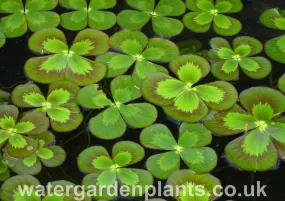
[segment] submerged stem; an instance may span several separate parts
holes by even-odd
[[[80,132],[73,136],[63,143],[62,142],[61,146],[65,146],[64,145],[69,143],[71,141],[75,139],[81,135],[85,130],[85,129],[81,131]]]
[[[68,179],[72,182],[75,183],[75,181],[71,178],[73,177],[71,177],[66,173],[62,167],[63,166],[59,166],[60,169],[65,176],[69,178]]]
[[[17,85],[26,83],[26,81],[23,81],[16,83],[10,86],[5,87],[4,85],[0,84],[2,90],[3,88],[4,90],[13,88]]]
[[[43,166],[43,168],[45,172],[48,176],[48,177],[52,179],[52,178],[51,174],[50,174],[45,166]]]

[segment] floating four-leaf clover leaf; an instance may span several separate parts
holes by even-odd
[[[10,162],[13,166],[9,168],[18,174],[24,174],[35,175],[41,172],[42,168],[42,164],[47,167],[56,167],[62,164],[64,161],[66,157],[65,151],[59,146],[53,145],[55,141],[55,136],[50,132],[46,132],[42,134],[34,137],[33,138],[36,143],[35,149],[33,153],[30,155],[23,158],[14,158],[10,156],[7,154],[4,155],[5,160]]]
[[[239,0],[216,0],[214,5],[213,0],[186,0],[186,6],[189,10],[193,11],[186,14],[183,19],[184,25],[189,29],[194,32],[207,32],[211,27],[213,22],[213,27],[215,32],[220,35],[226,36],[230,36],[235,35],[241,31],[242,25],[240,21],[231,17],[225,15],[222,13],[236,13],[241,11],[243,6],[242,2]]]
[[[195,122],[201,120],[208,112],[208,107],[212,109],[221,110],[229,109],[235,104],[238,95],[234,87],[229,83],[222,81],[218,81],[206,84],[195,86],[195,84],[209,73],[210,69],[209,63],[202,57],[194,55],[183,55],[173,60],[170,64],[170,69],[179,79],[179,80],[165,74],[159,72],[151,73],[143,80],[141,90],[144,97],[150,102],[163,107],[165,113],[175,119],[190,122]]]
[[[131,194],[136,196],[140,193],[145,193],[147,185],[152,185],[153,181],[153,177],[147,170],[131,168],[127,167],[139,162],[144,158],[145,152],[143,148],[139,144],[129,141],[122,141],[115,144],[112,149],[112,156],[110,156],[108,152],[104,147],[100,146],[94,146],[86,149],[81,152],[78,158],[78,166],[81,171],[88,174],[84,177],[82,184],[87,187],[90,185],[95,186],[99,188],[105,186],[112,186],[116,181],[119,182],[119,185],[136,186],[142,187],[139,190],[138,188],[134,189],[130,188]],[[106,189],[102,192],[102,196],[95,196],[95,199],[111,200],[113,197],[107,193]]]
[[[96,60],[107,65],[108,69],[106,77],[115,77],[119,75],[124,74],[135,62],[135,68],[132,75],[132,80],[136,86],[140,86],[142,80],[151,72],[159,72],[168,73],[167,69],[161,66],[151,62],[153,61],[162,63],[169,62],[173,59],[179,55],[179,49],[175,44],[168,40],[157,38],[153,38],[149,40],[146,35],[141,32],[135,31],[121,31],[114,34],[110,39],[110,47],[116,51],[122,52],[124,54],[109,52],[99,56]]]
[[[24,136],[31,135],[37,135],[42,133],[46,131],[49,126],[49,122],[47,117],[43,114],[39,112],[30,112],[26,113],[20,118],[18,118],[19,114],[17,107],[10,105],[0,105],[0,144],[7,142],[9,143],[5,144],[12,149],[22,149],[29,145],[27,139],[29,138]]]
[[[265,171],[276,166],[278,159],[278,153],[280,154],[279,157],[283,159],[283,155],[285,148],[285,126],[284,119],[281,115],[285,110],[285,96],[280,91],[265,87],[252,87],[252,88],[245,90],[240,94],[239,100],[243,108],[238,105],[236,105],[229,110],[221,112],[213,111],[205,118],[204,125],[213,132],[223,136],[244,133],[241,137],[239,137],[228,144],[225,149],[226,156],[231,163],[242,169],[250,171]]]
[[[271,28],[281,30],[285,30],[285,10],[280,10],[276,8],[274,8],[266,11],[262,14],[260,18],[260,22],[265,26]],[[280,63],[285,63],[285,34],[281,36],[270,40],[265,43],[265,53],[272,59]]]
[[[131,76],[121,75],[111,81],[111,91],[113,102],[107,98],[103,91],[99,90],[97,84],[90,85],[83,88],[79,91],[77,98],[80,105],[87,108],[96,109],[100,109],[106,108],[105,110],[94,117],[90,120],[89,125],[90,131],[97,137],[103,139],[114,139],[119,137],[123,135],[126,130],[127,124],[135,128],[143,128],[152,124],[156,120],[157,116],[157,112],[156,108],[152,105],[148,103],[128,103],[141,97],[141,93],[139,89],[132,84]]]
[[[69,30],[77,31],[86,28],[88,23],[89,27],[98,29],[99,30],[105,30],[110,28],[114,26],[116,22],[116,16],[114,13],[107,11],[101,11],[105,9],[113,8],[116,4],[116,0],[91,0],[88,6],[87,4],[87,0],[58,0],[61,6],[69,9],[76,10],[71,12],[65,13],[61,15],[61,26]]]
[[[152,22],[152,25],[154,32],[160,35],[165,36],[173,36],[177,35],[182,32],[184,27],[182,23],[178,20],[170,17],[178,16],[182,15],[185,11],[185,5],[183,1],[179,0],[160,0],[155,8],[155,0],[139,0],[141,1],[133,0],[127,0],[127,4],[131,7],[139,11],[131,10],[124,10],[118,14],[118,24],[122,27],[126,29],[133,30],[137,30],[143,27],[151,18]]]
[[[83,116],[80,112],[80,107],[76,104],[74,99],[80,89],[75,83],[68,81],[57,81],[52,83],[49,87],[47,98],[46,99],[38,86],[34,84],[28,84],[20,85],[15,88],[12,93],[12,102],[17,106],[23,108],[36,108],[35,111],[39,111],[43,113],[49,117],[51,123],[51,127],[58,132],[68,132],[74,130],[79,127],[83,119]]]
[[[269,60],[263,57],[258,56],[252,57],[262,52],[263,48],[262,43],[254,38],[245,36],[234,38],[233,43],[233,49],[230,45],[227,40],[218,37],[211,39],[210,44],[212,48],[208,53],[208,57],[212,62],[212,66],[211,71],[214,76],[219,79],[228,81],[237,79],[239,76],[239,66],[245,74],[251,78],[256,79],[261,79],[269,75],[271,71],[271,64]]]
[[[176,200],[181,201],[212,201],[216,199],[216,194],[217,195],[221,192],[220,188],[217,188],[217,186],[221,186],[220,180],[210,174],[205,174],[195,173],[194,171],[190,170],[179,170],[175,172],[168,178],[166,185],[170,186],[173,191],[173,195]]]
[[[148,158],[146,165],[147,169],[151,172],[154,177],[161,179],[166,179],[175,171],[180,169],[180,157],[186,163],[189,168],[196,172],[202,173],[211,171],[215,167],[217,163],[217,155],[213,149],[205,146],[210,144],[212,139],[212,135],[206,128],[199,124],[192,124],[184,123],[180,126],[178,142],[177,143],[171,132],[167,127],[161,124],[155,124],[146,128],[141,132],[140,139],[142,145],[147,148],[159,150],[165,150],[169,152],[154,155]]]
[[[57,27],[60,21],[60,17],[57,13],[49,11],[55,8],[58,4],[58,0],[26,0],[25,7],[22,0],[1,0],[0,7],[0,13],[11,14],[7,16],[2,18],[0,22],[0,27],[8,38],[12,38],[21,36],[26,33],[28,28],[33,32],[37,31],[43,28]]]
[[[109,38],[105,33],[92,29],[86,29],[78,33],[70,48],[68,48],[67,42],[64,33],[58,29],[54,28],[50,28],[48,29],[43,29],[33,34],[29,40],[29,48],[30,50],[39,54],[48,54],[48,56],[35,57],[28,60],[25,65],[25,71],[28,77],[37,82],[47,84],[59,80],[65,80],[72,81],[81,86],[95,83],[100,81],[106,75],[106,65],[88,59],[82,56],[95,56],[107,52],[109,48],[109,43],[108,45]]]

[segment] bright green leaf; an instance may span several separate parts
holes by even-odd
[[[142,45],[141,44],[138,40],[134,39],[128,39],[124,41],[122,42],[124,43],[122,43],[120,48],[122,49],[124,53],[126,53],[130,55],[137,56],[141,54],[143,49]]]
[[[67,103],[71,98],[71,93],[68,91],[64,89],[60,88],[61,89],[57,89],[53,90],[49,95],[48,94],[47,101],[53,105],[62,105]]]
[[[109,107],[108,109],[103,112],[103,116],[102,123],[106,125],[113,124],[117,122],[119,118],[121,118],[119,111],[116,107]]]
[[[116,172],[112,170],[106,170],[108,171],[103,171],[97,178],[97,185],[101,186],[101,187],[105,186],[109,186],[113,184],[116,180]]]
[[[171,151],[166,153],[165,153],[161,156],[157,162],[157,166],[158,164],[162,170],[165,171],[172,169],[176,166],[177,166],[177,163],[180,163],[180,158],[176,156],[178,155],[176,151]]]
[[[183,92],[184,88],[184,84],[181,81],[173,79],[166,79],[158,83],[157,90],[156,88],[156,93],[166,99],[171,99],[176,97]]]
[[[214,7],[214,6],[212,2],[208,0],[199,0],[198,2],[197,0],[196,6],[200,9],[204,11],[210,11],[215,8]]]
[[[43,105],[46,101],[45,97],[42,94],[33,92],[31,93],[25,94],[23,97],[23,101],[26,103],[35,107],[39,107],[43,106]]]
[[[121,168],[118,172],[117,175],[118,173],[118,178],[123,184],[128,185],[135,185],[139,182],[139,178],[137,173],[136,173],[130,169],[125,168]]]
[[[34,154],[28,157],[24,158],[23,162],[24,164],[25,165],[29,167],[32,167],[37,161],[37,156],[38,155]]]
[[[239,60],[239,64],[241,67],[242,68],[248,71],[252,72],[256,72],[260,67],[258,63],[256,61],[249,58],[243,58],[240,62]]]
[[[226,1],[222,1],[218,3],[215,5],[215,9],[219,12],[217,13],[226,13],[230,11],[233,7],[233,4],[230,2]]]
[[[202,153],[199,151],[193,148],[194,149],[183,150],[180,154],[183,160],[190,164],[197,164],[202,163],[206,160]]]
[[[40,158],[48,160],[54,157],[54,152],[51,150],[47,148],[40,148],[37,152],[37,156],[41,157]]]
[[[46,51],[54,53],[60,53],[64,51],[67,51],[68,49],[68,48],[67,44],[62,41],[55,38],[49,38],[43,42],[43,47]]]
[[[232,60],[227,60],[222,66],[222,71],[223,71],[228,74],[235,72],[239,65],[239,62],[236,60],[230,59]]]
[[[257,120],[270,121],[274,114],[274,112],[271,106],[267,103],[260,103],[262,102],[259,103],[255,105],[253,105],[252,112],[252,113]]]
[[[267,151],[267,147],[268,147],[270,142],[270,138],[267,134],[263,132],[258,129],[256,129],[247,134],[244,141],[244,142],[242,146],[244,153],[245,153],[251,156],[259,156],[263,155],[263,153]]]
[[[215,25],[222,29],[229,29],[232,25],[231,21],[230,20],[227,16],[219,14],[214,17],[214,21]]]
[[[201,99],[207,102],[209,102],[220,103],[223,99],[225,95],[225,92],[219,88],[215,86],[208,85],[204,84],[206,85],[201,85],[194,88],[195,91]]]
[[[88,39],[84,40],[78,41],[76,43],[72,45],[70,51],[72,51],[79,55],[85,55],[89,53],[89,52],[95,48],[93,42]]]
[[[227,114],[224,119],[224,125],[228,127],[233,130],[246,130],[251,129],[257,127],[256,122],[255,124],[256,120],[255,121],[254,117],[253,117],[247,114],[243,114],[235,112],[231,112]]]
[[[239,55],[239,56],[244,57],[248,56],[251,52],[251,47],[252,46],[243,44],[235,48],[234,52]]]
[[[16,123],[14,118],[10,116],[4,116],[4,117],[0,119],[0,127],[3,129],[7,130],[11,128],[14,128]]]
[[[123,152],[119,152],[113,159],[115,164],[119,166],[119,167],[123,167],[127,165],[131,162],[132,158],[132,156],[129,152],[125,151],[121,151]]]
[[[198,143],[199,139],[199,137],[198,133],[194,132],[191,132],[187,131],[185,132],[180,136],[178,141],[178,145],[186,148],[186,147],[188,148],[193,147]]]
[[[195,22],[199,25],[206,25],[210,23],[214,18],[213,14],[212,14],[209,12],[203,12],[201,13],[200,13],[194,18]]]
[[[13,136],[12,134],[9,138],[9,141],[12,146],[12,147],[17,148],[24,148],[27,143],[25,139],[19,134],[14,134]]]
[[[93,166],[97,169],[103,170],[107,170],[111,168],[114,164],[114,163],[109,157],[102,155],[103,156],[99,156],[94,159],[92,165],[93,163]]]
[[[219,58],[222,59],[226,59],[224,60],[228,59],[232,59],[235,54],[234,51],[231,50],[231,49],[224,47],[222,47],[218,49],[217,53]]]
[[[181,67],[177,72],[179,79],[185,83],[195,84],[197,82],[202,78],[202,74],[201,70],[198,66],[193,63],[187,63]]]
[[[15,128],[17,133],[27,133],[31,131],[37,127],[31,122],[20,122],[16,124]]]
[[[192,113],[193,112],[197,109],[199,108],[199,98],[195,92],[193,91],[186,91],[182,93],[175,99],[174,107],[178,109],[177,110],[184,112],[188,112]]]
[[[284,123],[274,122],[275,123],[271,123],[271,125],[269,125],[265,128],[265,132],[271,136],[272,137],[279,142],[283,143],[284,145],[285,141],[285,125]]]
[[[47,110],[47,113],[50,119],[54,121],[63,123],[67,122],[70,118],[71,112],[70,110],[64,107],[58,106],[53,106]]]

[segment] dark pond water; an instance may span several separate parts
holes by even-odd
[[[253,197],[240,197],[238,196],[230,198],[224,196],[218,199],[222,201],[230,200],[241,201],[281,201],[285,200],[285,162],[280,162],[278,166],[273,170],[265,172],[259,172],[253,173],[241,171],[229,165],[225,159],[224,154],[224,146],[238,136],[228,137],[222,137],[214,136],[213,141],[211,146],[215,149],[219,157],[218,165],[211,173],[220,179],[223,186],[232,185],[236,187],[238,192],[243,192],[243,185],[252,185],[259,181],[263,185],[267,185],[266,190],[267,198]],[[63,147],[67,153],[67,159],[61,167],[44,169],[37,177],[43,184],[56,180],[68,180],[80,185],[84,175],[77,169],[77,157],[80,152],[90,145],[101,145],[110,151],[114,143],[123,140],[131,140],[139,143],[140,129],[133,129],[129,128],[123,137],[115,140],[107,141],[100,140],[88,133],[86,126],[90,118],[101,111],[84,111],[85,119],[84,124],[74,132],[68,133],[56,133],[57,144],[65,143]],[[32,33],[29,32],[22,37],[14,39],[8,39],[6,44],[0,51],[0,88],[11,92],[15,85],[31,81],[24,74],[23,69],[25,62],[31,57],[36,56],[27,48],[27,42]],[[257,38],[263,42],[274,37],[280,36],[284,32],[266,28],[258,22],[259,17],[263,11],[270,8],[277,7],[285,9],[285,0],[243,0],[244,8],[242,12],[232,15],[243,23],[243,31],[238,35],[245,35]],[[243,75],[240,76],[239,81],[232,82],[239,92],[247,88],[254,86],[268,86],[275,87],[277,80],[285,71],[285,66],[272,61],[273,67],[272,75],[262,80],[252,80]],[[176,37],[169,39],[175,42],[195,38],[203,42],[203,49],[209,49],[208,41],[213,37],[218,36],[213,31],[203,34],[196,34],[185,29],[183,33]],[[159,111],[159,116],[157,122],[165,124],[170,128],[174,135],[178,135],[178,126],[168,120],[162,111],[158,107]],[[114,9],[115,13],[127,8],[125,0],[118,0],[118,4]],[[150,23],[141,30],[149,37],[155,37]],[[144,168],[146,159],[157,152],[146,150],[146,158],[134,167]],[[70,44],[77,33],[64,30]],[[107,32],[110,36],[121,28],[117,25]],[[103,80],[100,85],[108,90],[108,84],[111,80]],[[213,77],[209,76],[200,83],[205,83],[215,80]],[[55,10],[60,14],[66,11],[59,7]],[[40,85],[43,91],[47,91],[47,86]],[[133,198],[132,200],[142,200],[139,198]],[[227,37],[231,41],[234,37]],[[181,168],[187,168],[184,164]],[[174,200],[171,198],[165,198],[168,200]],[[119,198],[118,200],[127,200]]]

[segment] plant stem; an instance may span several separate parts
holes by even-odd
[[[15,86],[19,84],[23,84],[27,82],[26,81],[22,81],[20,82],[19,82],[15,84],[5,87],[4,85],[0,84],[1,88],[5,90],[8,89],[14,88]]]
[[[80,136],[85,130],[85,129],[81,131],[80,132],[73,136],[63,143],[60,145],[63,146],[73,140]]]
[[[63,166],[59,166],[60,169],[65,176],[69,178],[68,179],[74,183],[75,183],[73,179],[66,173],[62,167]]]
[[[48,176],[48,177],[52,179],[52,177],[45,166],[43,166],[43,168],[45,172]]]

